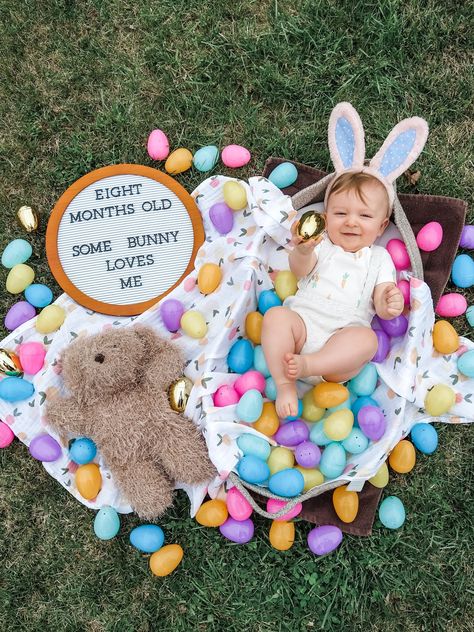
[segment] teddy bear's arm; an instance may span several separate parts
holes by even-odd
[[[66,398],[58,398],[52,401],[47,405],[46,414],[48,424],[57,430],[63,439],[69,433],[87,436],[87,420],[83,414],[76,400],[70,397]]]

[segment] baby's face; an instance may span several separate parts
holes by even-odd
[[[387,194],[383,187],[377,183],[365,183],[362,188],[362,193],[365,201],[360,198],[355,190],[345,190],[330,195],[325,213],[327,234],[333,243],[350,252],[355,252],[366,246],[371,246],[377,238],[382,234],[389,222],[387,215]]]

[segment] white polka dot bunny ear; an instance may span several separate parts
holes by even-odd
[[[364,164],[365,150],[364,131],[362,123],[358,113],[350,103],[346,102],[341,102],[335,106],[330,116],[328,131],[328,140],[331,158],[335,168],[336,173],[350,169],[362,168]]]

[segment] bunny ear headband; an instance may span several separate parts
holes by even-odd
[[[342,102],[335,106],[329,119],[328,139],[331,158],[335,168],[335,176],[327,188],[325,198],[325,206],[335,180],[344,173],[353,173],[360,172],[370,174],[382,183],[388,193],[390,210],[392,210],[395,194],[393,183],[416,159],[422,151],[428,137],[428,124],[424,119],[417,117],[407,118],[398,123],[391,131],[377,153],[370,161],[368,166],[364,166],[365,152],[364,129],[358,113],[350,103]]]

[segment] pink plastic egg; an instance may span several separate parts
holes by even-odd
[[[403,279],[399,281],[398,280],[397,286],[398,288],[401,292],[403,296],[405,305],[408,306],[410,305],[410,286],[409,282]]]
[[[241,167],[245,165],[250,161],[251,155],[249,151],[245,147],[238,145],[232,144],[227,146],[222,150],[221,157],[224,164],[228,167],[233,168],[237,168]]]
[[[28,342],[21,345],[19,349],[19,355],[21,366],[26,374],[33,375],[39,372],[43,368],[45,355],[46,355],[46,350],[42,344],[38,342]]]
[[[409,256],[405,245],[403,241],[399,239],[392,239],[387,242],[386,248],[390,255],[397,270],[405,270],[410,268],[411,264]]]
[[[147,146],[147,150],[150,157],[154,160],[163,160],[167,158],[170,152],[168,139],[166,135],[163,131],[159,129],[154,129],[150,134],[148,138]]]
[[[167,299],[160,306],[160,313],[164,326],[171,332],[176,332],[180,327],[181,318],[184,312],[184,307],[180,300],[174,299]]]
[[[427,252],[431,252],[438,248],[441,243],[443,236],[443,228],[438,222],[434,221],[428,223],[420,229],[416,238],[417,243],[420,249]]]
[[[237,488],[238,487],[232,487],[227,493],[226,502],[229,515],[235,520],[240,522],[249,518],[253,512],[251,505]]]
[[[213,402],[216,407],[223,407],[234,404],[238,403],[239,399],[239,395],[233,386],[234,385],[221,385],[216,391],[213,396]]]
[[[436,307],[435,311],[437,315],[445,317],[455,317],[464,314],[467,308],[467,301],[463,295],[455,293],[448,293],[441,297]]]
[[[5,448],[9,446],[12,442],[14,438],[14,434],[10,427],[6,424],[0,420],[0,448]]]
[[[255,389],[259,391],[263,394],[265,390],[266,383],[265,378],[261,372],[254,370],[250,370],[243,374],[236,380],[234,384],[234,388],[240,397],[246,392],[251,389]]]
[[[269,498],[267,501],[266,509],[268,513],[275,513],[281,510],[287,503],[287,502],[276,499]],[[275,520],[280,521],[286,521],[290,520],[298,515],[302,510],[302,503],[297,503],[290,511],[278,518],[275,518]]]

